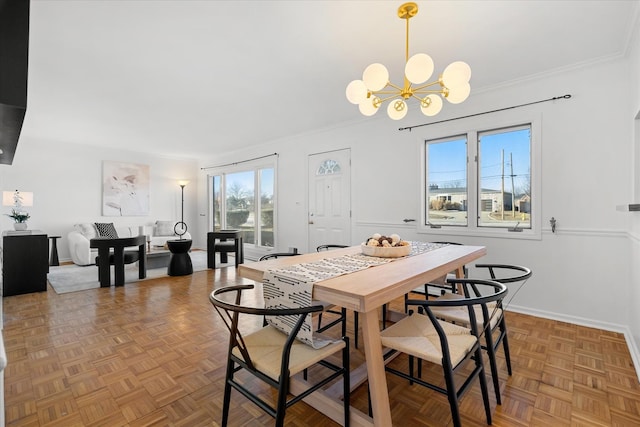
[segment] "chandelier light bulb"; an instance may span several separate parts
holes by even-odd
[[[407,62],[405,66],[405,76],[412,84],[420,84],[425,82],[430,78],[433,73],[434,67],[434,63],[432,59],[429,55],[420,52],[419,54],[413,55]]]
[[[354,80],[350,82],[346,89],[346,96],[349,101],[353,104],[359,104],[366,100],[368,92],[367,88],[365,84],[362,80]]]
[[[373,116],[379,109],[374,105],[375,99],[374,97],[366,99],[361,103],[359,105],[359,111],[365,116]]]
[[[435,94],[431,94],[422,99],[421,104],[421,110],[424,115],[429,116],[434,116],[438,114],[441,110],[443,106],[443,102],[441,97]]]
[[[459,60],[448,65],[445,69],[442,75],[442,81],[445,87],[451,89],[459,86],[463,86],[469,82],[471,75],[471,70],[468,64]]]
[[[400,120],[406,116],[408,110],[407,105],[404,100],[400,99],[395,99],[390,102],[387,108],[387,113],[390,118],[394,120]]]
[[[453,104],[458,104],[466,100],[470,94],[471,87],[469,83],[465,83],[463,84],[449,89],[449,93],[446,99]]]
[[[363,80],[366,87],[368,89],[371,91],[378,91],[384,88],[388,84],[389,80],[389,73],[386,67],[382,64],[379,63],[375,63],[370,65],[364,70],[363,75]]]

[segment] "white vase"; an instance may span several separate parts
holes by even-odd
[[[14,230],[18,231],[22,231],[27,230],[27,222],[17,223],[18,222],[14,223]]]

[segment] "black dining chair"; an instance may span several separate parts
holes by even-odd
[[[475,279],[448,279],[449,284],[462,288],[464,295],[461,299],[408,300],[408,305],[420,309],[392,325],[381,331],[382,346],[392,350],[384,355],[386,359],[396,352],[406,353],[409,357],[408,372],[397,369],[387,365],[386,370],[409,381],[447,395],[452,416],[453,426],[458,427],[462,426],[459,410],[459,400],[469,389],[475,379],[479,380],[485,411],[487,424],[491,424],[491,411],[482,354],[481,337],[491,332],[484,325],[489,325],[497,311],[489,305],[498,306],[507,293],[507,285],[494,281]],[[445,381],[444,389],[439,383],[431,383],[414,374],[414,358],[441,366]],[[468,326],[459,325],[439,319],[435,311],[440,308],[454,308],[467,312],[470,321]],[[482,313],[482,320],[478,321],[476,315],[476,309]],[[465,368],[473,360],[473,369]]]
[[[502,343],[504,352],[508,375],[512,376],[512,370],[507,332],[507,328],[502,300],[487,304],[493,315],[490,320],[490,324],[484,326],[488,328],[485,337],[485,343],[483,347],[488,355],[497,404],[502,404],[500,390],[496,354],[498,348]],[[497,264],[476,264],[475,268],[487,270],[491,280],[504,284],[520,283],[519,290],[532,275],[532,271],[527,267],[515,265]],[[468,327],[470,325],[469,312],[458,307],[442,307],[433,308],[433,313],[439,318],[449,322]],[[448,292],[437,298],[439,300],[451,300],[464,298],[464,296],[457,293]],[[476,322],[483,322],[481,310],[475,310]],[[493,338],[497,330],[497,338]]]
[[[316,251],[319,252],[326,250],[342,248],[346,248],[350,246],[347,245],[331,244],[325,244],[317,246]]]
[[[455,272],[451,272],[441,277],[412,290],[404,296],[405,304],[405,313],[408,309],[407,302],[410,297],[415,295],[419,295],[427,299],[429,296],[430,289],[435,288],[435,293],[431,292],[432,296],[436,296],[441,295],[448,291],[455,292],[455,290],[451,288],[451,285],[447,283],[447,279],[456,277]],[[433,243],[451,245],[462,245],[461,243],[444,241],[431,242]],[[463,274],[465,278],[468,277],[468,272],[466,266],[463,266]]]
[[[319,349],[314,348],[297,340],[296,337],[304,323],[306,315],[324,310],[321,305],[293,308],[261,308],[242,305],[242,291],[254,289],[254,285],[239,285],[217,289],[210,294],[210,300],[230,332],[223,400],[223,405],[221,425],[227,427],[232,388],[236,390],[274,418],[276,427],[283,427],[287,409],[313,392],[341,377],[343,382],[344,425],[348,426],[350,422],[350,382],[348,337],[342,337]],[[239,325],[240,314],[251,316],[263,316],[267,318],[277,316],[288,316],[291,321],[292,329],[289,335],[270,325],[265,326],[253,332],[246,334],[241,331]],[[247,372],[277,390],[275,402],[266,402],[262,394],[256,394],[248,385],[246,376],[239,371]],[[290,378],[305,371],[314,366],[312,383],[305,381],[307,389],[290,398]],[[327,359],[340,353],[341,365]],[[321,366],[316,371],[315,366]]]
[[[258,259],[260,260],[258,261],[263,261],[271,259],[276,259],[281,257],[294,256],[300,255],[299,253],[295,252],[282,252],[278,253],[271,253],[264,255]]]

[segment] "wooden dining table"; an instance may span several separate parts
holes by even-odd
[[[366,414],[354,408],[351,411],[351,425],[356,426],[392,426],[390,406],[380,334],[379,308],[385,304],[402,296],[415,288],[455,271],[458,277],[463,277],[463,266],[485,255],[487,249],[483,246],[449,245],[420,254],[397,259],[388,263],[317,282],[313,285],[313,298],[360,313],[366,364],[356,370],[364,373],[369,383],[373,419]],[[267,270],[282,268],[297,264],[317,261],[361,252],[360,245],[347,248],[299,255],[295,257],[287,257],[258,262],[249,262],[239,266],[238,274],[242,277],[261,283]],[[315,392],[303,400],[328,416],[338,423],[342,423],[342,402],[332,393]],[[299,380],[292,380],[290,391],[294,394],[303,388]],[[360,382],[352,380],[352,386],[357,386]]]

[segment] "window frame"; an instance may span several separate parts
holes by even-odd
[[[273,233],[274,247],[268,246],[258,245],[258,238],[256,238],[254,243],[250,243],[244,242],[245,251],[248,249],[248,254],[253,252],[262,253],[277,247],[278,241],[277,219],[278,215],[277,191],[278,167],[277,156],[272,159],[263,159],[245,162],[228,166],[219,167],[213,172],[207,173],[208,199],[208,210],[209,214],[208,223],[208,231],[213,231],[215,214],[214,205],[214,177],[221,177],[220,184],[221,189],[225,189],[226,185],[226,176],[231,174],[252,171],[254,174],[254,208],[259,211],[253,213],[257,221],[255,227],[255,237],[260,236],[262,231],[262,227],[260,211],[261,207],[261,171],[265,169],[273,169]],[[226,218],[226,199],[222,196],[221,211],[221,218]]]
[[[472,117],[432,124],[420,131],[417,140],[420,157],[420,221],[417,226],[418,234],[445,235],[540,240],[542,235],[541,176],[542,115],[530,112],[517,111],[498,112],[490,116]],[[531,228],[516,232],[510,231],[506,228],[480,227],[477,219],[480,197],[478,159],[478,133],[520,126],[531,125],[531,178]],[[467,135],[467,190],[468,198],[467,213],[472,212],[473,218],[468,218],[467,225],[444,225],[433,227],[426,224],[428,205],[427,194],[428,184],[426,149],[427,141],[446,139],[457,135]]]

